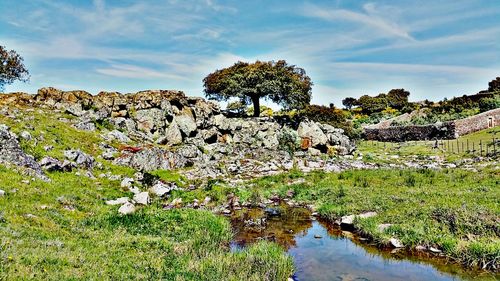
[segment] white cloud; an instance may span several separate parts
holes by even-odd
[[[123,78],[146,79],[151,79],[162,78],[180,80],[186,80],[186,77],[181,76],[176,74],[169,73],[165,71],[159,71],[152,69],[133,65],[121,64],[113,64],[109,67],[103,68],[97,68],[95,72],[111,76]]]
[[[366,14],[344,9],[334,9],[316,6],[311,4],[305,5],[304,14],[306,16],[311,17],[333,22],[338,21],[346,21],[358,23],[371,29],[377,31],[382,35],[402,38],[409,40],[414,40],[414,39],[405,28],[395,22],[387,20],[381,16],[379,16],[374,5],[372,4],[368,4],[364,6]]]

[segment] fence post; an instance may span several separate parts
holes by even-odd
[[[462,153],[464,153],[464,142],[462,142],[461,145],[462,149]]]
[[[493,138],[493,151],[495,157],[496,155],[496,141],[494,136]]]
[[[451,151],[453,154],[454,150],[454,144],[452,141],[451,146]]]
[[[460,146],[459,141],[457,138],[457,153],[460,153],[460,147],[459,144]]]
[[[468,152],[469,150],[469,139],[465,140],[467,141],[467,148],[466,146]]]
[[[479,143],[480,149],[480,155],[482,158],[482,140],[480,140],[480,145]]]

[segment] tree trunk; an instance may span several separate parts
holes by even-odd
[[[252,97],[253,106],[254,108],[254,112],[253,117],[259,117],[260,115],[260,98],[258,97]]]

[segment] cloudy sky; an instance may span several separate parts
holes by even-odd
[[[204,0],[112,1],[0,0],[0,44],[21,54],[31,73],[31,80],[28,84],[15,83],[6,87],[6,91],[23,91],[34,93],[39,87],[52,86],[66,90],[81,89],[94,93],[104,90],[131,92],[146,89],[179,89],[190,95],[203,96],[201,79],[209,73],[238,61],[271,60],[284,59],[305,69],[315,84],[313,91],[313,102],[323,104],[333,102],[339,105],[342,97],[385,92],[392,88],[404,88],[410,91],[412,100],[436,99],[474,93],[487,87],[487,82],[500,75],[500,0],[466,0],[336,1],[272,0],[238,1]]]

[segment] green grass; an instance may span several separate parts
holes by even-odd
[[[439,149],[434,149],[435,141],[412,141],[401,143],[384,142],[374,141],[361,141],[357,143],[358,153],[375,157],[384,157],[385,154],[403,156],[401,157],[418,155],[419,156],[427,156],[436,155],[449,160],[456,160],[462,157],[479,156],[480,142],[482,143],[483,157],[486,153],[487,146],[489,152],[493,151],[492,141],[494,136],[498,140],[500,137],[500,127],[495,127],[467,135],[458,138],[458,145],[456,140],[449,140],[440,141]],[[497,145],[497,150],[500,151],[500,146]],[[467,151],[467,141],[469,144],[469,148]],[[464,149],[462,151],[462,145]],[[473,147],[475,150],[473,153]]]
[[[302,175],[306,183],[288,185],[293,178],[286,174],[258,179],[253,182],[253,190],[263,197],[268,197],[274,193],[284,196],[289,189],[293,189],[295,194],[293,199],[304,204],[314,204],[322,217],[332,221],[342,216],[370,211],[377,211],[378,215],[372,218],[357,221],[357,227],[367,236],[371,237],[381,246],[386,245],[391,237],[397,237],[407,246],[411,248],[417,245],[431,246],[443,249],[446,255],[466,265],[492,268],[500,266],[500,170],[485,169],[477,173],[463,170],[376,170],[348,171],[338,174],[318,172]],[[389,223],[394,225],[382,232],[376,227],[383,223]]]
[[[108,206],[103,201],[133,194],[120,188],[120,182],[101,178],[95,180],[73,173],[48,173],[52,182],[34,181],[28,184],[22,183],[25,177],[0,165],[0,188],[8,193],[0,199],[0,279],[71,280],[121,280],[138,279],[145,280],[286,280],[293,272],[292,260],[277,245],[269,243],[259,243],[239,252],[231,252],[229,248],[232,232],[227,219],[202,210],[166,210],[162,208],[163,202],[156,198],[150,206],[144,207],[130,216],[119,216],[117,210],[119,206]],[[14,132],[29,131],[38,141],[22,141],[22,148],[39,159],[47,155],[63,159],[63,150],[68,149],[79,149],[95,157],[103,166],[102,170],[94,170],[94,174],[107,173],[129,176],[134,174],[133,169],[116,166],[97,157],[101,152],[98,145],[102,140],[100,135],[106,126],[98,126],[97,132],[85,132],[76,130],[66,123],[56,120],[60,117],[71,118],[69,115],[36,111],[20,113],[15,120],[0,115],[0,122],[9,125]],[[164,180],[185,184],[183,178],[172,172],[158,171],[152,174]],[[201,190],[196,193],[175,191],[191,201],[196,195],[202,200],[209,191]],[[46,145],[51,145],[55,148],[48,152],[42,148]],[[227,194],[225,188],[220,192],[219,201]],[[213,185],[214,198],[221,188]]]

